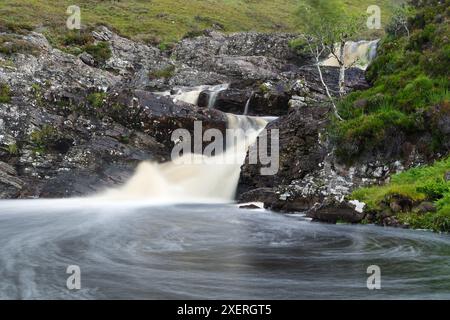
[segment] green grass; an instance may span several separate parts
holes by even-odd
[[[417,167],[391,177],[390,183],[382,186],[376,186],[358,189],[353,192],[350,197],[366,203],[368,211],[376,212],[380,212],[388,208],[391,199],[400,197],[409,199],[416,205],[423,201],[429,201],[434,203],[437,208],[437,212],[430,212],[422,214],[413,211],[404,213],[399,213],[398,217],[401,222],[409,224],[413,228],[427,229],[450,232],[450,181],[445,181],[444,176],[446,172],[450,171],[450,157],[428,166]]]
[[[5,35],[0,35],[0,53],[2,54],[9,55],[17,53],[27,53],[35,55],[38,53],[38,49],[32,45],[28,42],[15,36]]]
[[[41,129],[37,129],[30,134],[30,142],[33,147],[33,151],[36,153],[43,154],[47,152],[50,146],[58,137],[58,132],[56,128],[50,125],[44,125]]]
[[[0,83],[0,103],[9,103],[11,100],[11,92],[10,88],[7,84],[3,83]]]
[[[86,27],[102,24],[112,27],[123,35],[133,38],[150,39],[166,43],[176,41],[187,35],[193,35],[204,29],[220,26],[225,32],[246,31],[253,30],[267,32],[299,32],[301,23],[298,18],[296,12],[301,0],[153,0],[149,1],[139,0],[123,0],[116,2],[105,0],[79,0],[75,2],[81,9],[82,25]],[[65,32],[66,12],[67,7],[75,3],[70,0],[1,0],[0,5],[0,24],[5,28],[17,30],[27,30],[33,27],[41,26],[48,28],[50,34],[57,36]],[[355,12],[365,13],[368,6],[374,3],[370,0],[342,0],[342,5]],[[388,21],[394,3],[401,1],[380,0],[376,2],[382,8],[382,18],[384,22]]]
[[[106,93],[102,92],[95,92],[97,93],[92,93],[88,95],[87,100],[90,104],[90,105],[96,109],[102,108],[105,102],[106,96],[107,96]]]
[[[153,71],[152,70],[149,74],[149,78],[151,79],[154,79],[169,78],[173,76],[175,72],[175,66],[171,65],[170,65],[166,67],[165,68]]]

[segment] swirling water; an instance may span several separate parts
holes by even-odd
[[[313,223],[299,215],[281,215],[269,211],[239,209],[233,204],[201,204],[189,205],[151,204],[147,202],[108,202],[92,199],[0,201],[0,298],[7,299],[259,299],[380,299],[384,298],[405,299],[450,299],[450,236],[426,232],[366,226],[332,225]],[[367,268],[370,264],[381,267],[381,290],[367,290]],[[66,286],[68,265],[78,265],[81,270],[81,290],[69,290]]]

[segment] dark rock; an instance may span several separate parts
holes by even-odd
[[[437,207],[431,202],[429,202],[425,201],[421,203],[413,210],[420,214],[422,214],[430,212],[435,212],[437,211]]]
[[[278,197],[276,193],[270,188],[261,188],[257,189],[254,189],[240,195],[238,201],[241,203],[255,202],[259,202],[268,203],[269,204],[274,202],[277,201]]]
[[[278,116],[287,115],[289,107],[289,102],[292,97],[283,90],[274,90],[270,90],[270,91],[266,93],[261,93],[257,92],[251,97],[248,110],[248,115],[259,116]]]
[[[0,198],[13,198],[17,197],[25,184],[21,179],[17,177],[17,172],[13,167],[6,163],[0,161]]]
[[[390,207],[392,211],[396,213],[401,212],[411,212],[414,204],[413,201],[409,198],[401,195],[392,195],[390,201]]]
[[[106,105],[106,110],[111,110],[111,117],[123,125],[132,126],[155,138],[159,142],[165,145],[168,150],[172,150],[174,143],[171,138],[174,131],[181,128],[190,131],[193,136],[194,132],[194,123],[199,120],[202,126],[203,132],[209,129],[218,129],[224,133],[227,127],[227,118],[222,112],[212,109],[206,109],[188,104],[174,103],[170,98],[158,96],[152,93],[146,91],[136,90],[126,90],[112,93]]]
[[[279,129],[279,169],[277,175],[262,176],[260,173],[261,165],[250,165],[247,160],[242,169],[238,190],[238,194],[240,194],[256,188],[272,188],[278,185],[285,184],[290,184],[292,180],[296,180],[304,178],[307,174],[319,168],[320,163],[322,163],[326,155],[326,148],[318,142],[320,139],[319,134],[328,122],[327,108],[317,106],[293,110],[286,116],[278,119],[267,126],[268,146],[270,146],[271,129]]]
[[[248,209],[252,210],[257,209],[262,209],[256,205],[252,204],[248,204],[250,205],[242,205],[238,207],[241,209]]]
[[[96,62],[93,56],[85,52],[83,52],[83,53],[79,55],[80,60],[84,62],[86,64],[94,67],[96,64]]]
[[[343,222],[352,223],[357,223],[362,221],[365,215],[355,210],[353,206],[348,203],[342,202],[332,201],[321,205],[311,210],[306,215],[316,221],[331,223]]]
[[[231,88],[226,90],[219,92],[216,99],[215,108],[224,112],[232,113],[241,115],[244,114],[246,104],[252,93],[245,90],[240,90]]]
[[[392,212],[397,213],[401,212],[402,211],[402,207],[398,202],[394,201],[390,203],[390,207],[392,211]]]

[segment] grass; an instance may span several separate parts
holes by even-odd
[[[102,92],[96,92],[88,95],[87,100],[92,107],[96,109],[98,109],[102,108],[105,102],[106,97],[106,93]]]
[[[11,100],[11,92],[10,88],[7,84],[3,83],[0,83],[0,103],[9,103]]]
[[[416,205],[424,201],[429,201],[434,203],[437,209],[437,212],[429,212],[422,214],[414,211],[399,213],[398,216],[399,221],[418,229],[430,229],[436,231],[450,232],[450,181],[445,181],[444,177],[446,173],[450,171],[450,157],[430,165],[414,168],[399,174],[392,176],[390,183],[382,186],[376,186],[358,189],[353,192],[350,197],[366,203],[368,211],[377,212],[381,212],[387,209],[392,199],[399,198],[409,199],[412,203]]]
[[[151,79],[154,79],[169,78],[173,76],[175,72],[175,66],[171,65],[170,65],[166,67],[165,68],[153,71],[152,70],[149,74],[149,78]]]
[[[6,55],[11,55],[17,53],[27,53],[35,55],[38,53],[38,49],[32,45],[28,42],[15,36],[5,35],[0,35],[0,53]]]
[[[48,151],[49,147],[58,137],[58,132],[54,126],[48,125],[44,125],[41,129],[37,129],[30,134],[30,142],[33,147],[34,153],[44,154]]]
[[[3,150],[7,152],[10,156],[16,156],[18,155],[20,151],[18,145],[15,143],[11,144],[10,144],[5,147],[2,147]]]
[[[167,0],[153,0],[149,1],[135,0],[121,0],[120,2],[96,0],[79,0],[75,3],[81,8],[81,22],[84,27],[102,24],[112,27],[123,35],[132,38],[160,39],[161,43],[168,43],[179,40],[185,36],[195,35],[202,30],[215,27],[221,29],[226,32],[247,31],[253,30],[267,32],[294,32],[299,31],[300,23],[296,13],[298,7],[301,0]],[[65,23],[67,18],[66,11],[67,7],[74,4],[72,0],[1,0],[0,5],[0,25],[10,29],[27,30],[33,27],[47,27],[51,35],[58,35],[66,32]],[[342,5],[355,12],[365,13],[368,6],[374,3],[370,0],[342,0]],[[393,4],[400,1],[380,0],[376,2],[382,8],[382,18],[384,22],[388,22]]]

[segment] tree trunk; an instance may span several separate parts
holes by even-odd
[[[339,75],[339,93],[341,97],[345,95],[346,92],[345,87],[345,73],[346,69],[345,60],[345,41],[340,42],[339,57],[339,68],[340,66]]]
[[[316,58],[316,65],[319,75],[321,82],[325,89],[327,95],[332,105],[334,114],[338,120],[343,121],[342,117],[339,114],[336,105],[327,85],[324,80],[322,72],[320,66],[320,62],[318,58]]]

